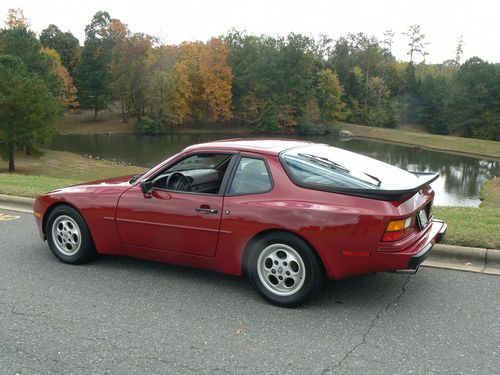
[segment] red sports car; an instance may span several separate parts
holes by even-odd
[[[409,172],[371,158],[330,146],[299,141],[262,140],[227,140],[191,146],[142,175],[114,178],[60,189],[41,196],[34,202],[34,212],[42,238],[47,239],[52,252],[63,262],[75,264],[87,262],[96,253],[122,255],[209,269],[236,275],[248,274],[257,291],[273,303],[284,306],[295,306],[304,302],[318,291],[325,276],[332,279],[383,271],[415,271],[445,233],[447,224],[432,217],[433,191],[429,184],[439,177],[437,173]]]

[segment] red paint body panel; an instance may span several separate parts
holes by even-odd
[[[126,254],[121,240],[119,236],[115,219],[116,208],[120,195],[131,187],[128,182],[132,176],[126,176],[110,179],[91,182],[86,184],[78,185],[56,190],[39,197],[34,204],[34,211],[43,213],[43,225],[45,222],[47,209],[58,204],[69,204],[78,210],[84,218],[89,228],[98,252],[104,254]],[[39,225],[40,231],[44,231],[42,220],[37,219]]]
[[[33,209],[42,216],[37,221],[41,234],[44,239],[43,223],[50,209],[57,204],[70,204],[79,210],[88,225],[99,253],[126,255],[147,259],[210,269],[236,275],[242,274],[243,254],[249,242],[260,233],[271,230],[282,230],[295,233],[309,243],[319,256],[329,277],[339,279],[354,275],[407,268],[410,259],[429,243],[434,243],[444,223],[433,220],[421,233],[417,230],[405,239],[392,243],[380,242],[388,221],[413,215],[433,199],[434,192],[428,187],[399,203],[302,188],[292,182],[281,165],[278,155],[282,151],[304,142],[269,141],[218,142],[190,147],[151,170],[134,184],[129,183],[130,176],[69,187],[51,192],[37,199]],[[140,182],[189,154],[209,151],[238,153],[266,158],[275,186],[267,193],[237,196],[212,195],[155,190],[149,195],[142,192]],[[351,257],[342,255],[342,251],[353,252],[370,252],[368,257]],[[217,210],[215,214],[207,214],[196,211],[199,207]]]
[[[217,245],[223,200],[222,196],[214,196],[178,193],[154,190],[150,196],[145,197],[139,186],[134,186],[121,196],[116,214],[116,219],[122,241],[129,250],[130,255],[141,256],[134,250],[137,246],[161,251],[167,251],[209,257],[215,256]],[[216,209],[219,213],[208,215],[195,211],[202,206],[206,208]]]

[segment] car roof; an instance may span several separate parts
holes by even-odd
[[[311,142],[290,139],[288,140],[282,139],[260,138],[248,138],[246,139],[240,138],[233,139],[221,140],[199,144],[187,147],[184,151],[186,152],[199,151],[212,151],[210,150],[251,152],[272,155],[277,155],[281,152],[288,149],[300,146],[305,146],[311,144]]]

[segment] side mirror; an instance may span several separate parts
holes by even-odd
[[[152,181],[148,180],[143,180],[141,183],[141,188],[143,193],[145,194],[149,194],[153,189],[153,185]]]

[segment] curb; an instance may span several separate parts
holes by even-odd
[[[495,275],[500,275],[500,250],[467,247],[451,245],[436,244],[433,248],[429,257],[422,264],[422,266],[428,267],[457,270]],[[33,206],[34,199],[0,194],[0,209],[3,209],[28,213],[33,213]]]
[[[33,206],[34,200],[33,198],[29,198],[0,194],[0,208],[3,209],[23,212],[28,213],[33,213]]]
[[[440,244],[435,244],[428,259],[422,263],[422,266],[465,271],[496,275],[500,275],[500,250],[479,248],[466,247]]]

